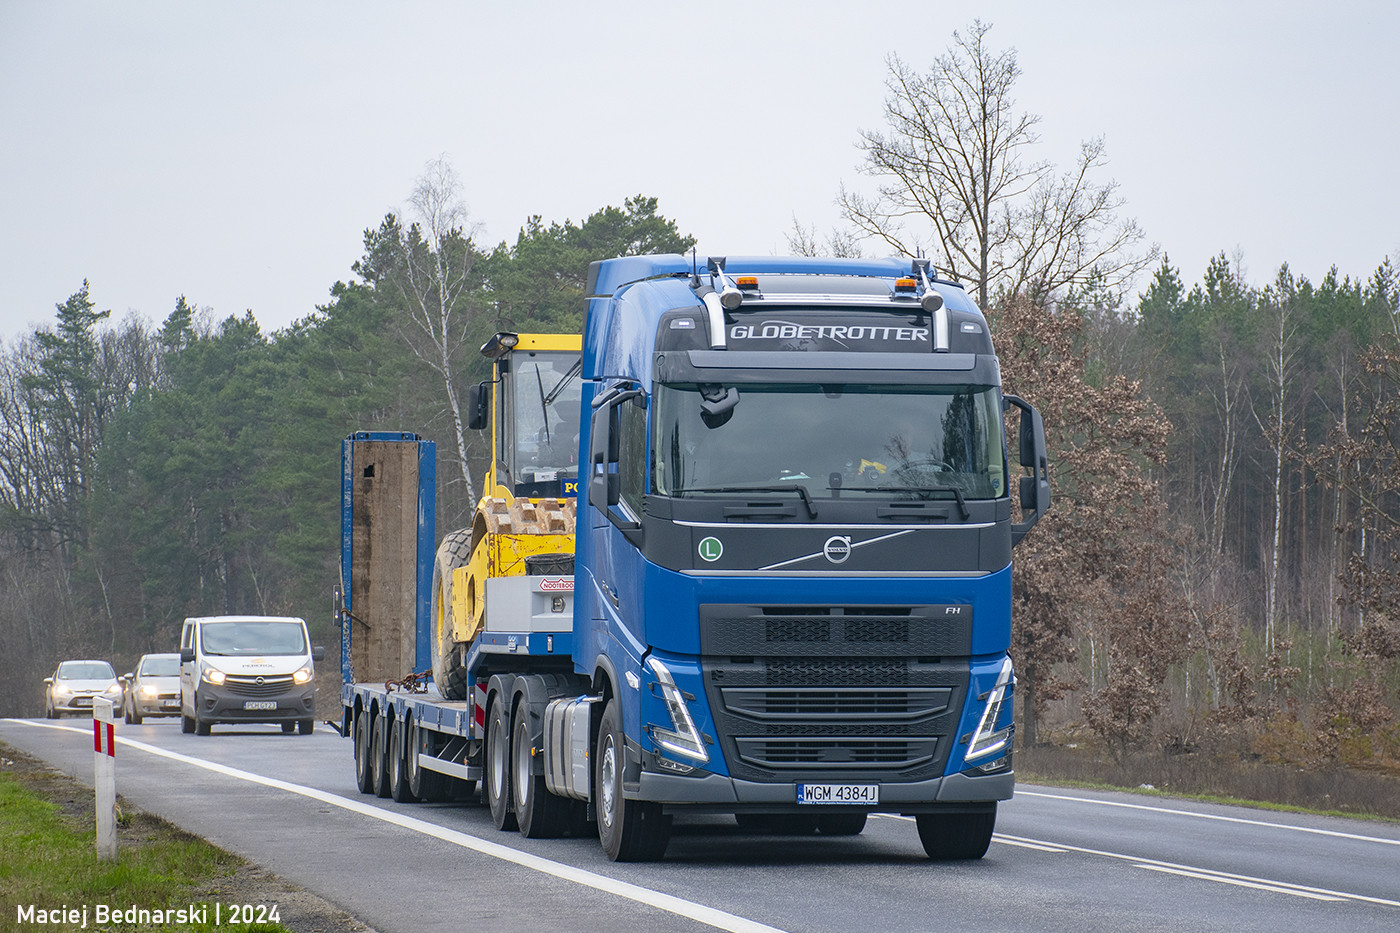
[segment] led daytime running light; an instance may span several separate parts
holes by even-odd
[[[964,757],[968,761],[1003,751],[1009,744],[1012,732],[1011,725],[996,731],[996,725],[1000,717],[1000,712],[1008,691],[1014,684],[1011,660],[1005,659],[996,684],[989,696],[968,751]]]
[[[709,761],[702,740],[690,714],[683,694],[677,686],[671,673],[661,662],[654,658],[649,658],[648,665],[654,673],[674,729],[668,731],[652,724],[650,731],[653,741],[667,751],[701,762]]]

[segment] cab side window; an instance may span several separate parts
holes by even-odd
[[[620,405],[620,434],[619,465],[621,497],[634,515],[641,515],[645,489],[646,467],[646,410],[637,398]]]

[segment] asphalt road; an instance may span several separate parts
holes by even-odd
[[[209,738],[182,734],[177,720],[148,720],[141,726],[118,724],[117,790],[125,798],[325,897],[383,933],[434,933],[477,928],[506,931],[814,931],[1074,931],[1400,931],[1400,826],[1023,784],[1003,807],[988,856],[975,863],[932,863],[925,858],[911,819],[875,816],[858,838],[782,837],[744,833],[727,816],[679,820],[664,862],[636,865],[608,863],[594,839],[529,840],[495,829],[485,808],[456,804],[398,804],[356,792],[350,742],[322,724],[312,736],[284,735],[273,726],[217,727]],[[0,720],[0,739],[90,784],[93,776],[93,735],[89,721]]]

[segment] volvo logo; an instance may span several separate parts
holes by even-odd
[[[852,548],[850,536],[832,536],[824,543],[823,554],[829,562],[836,564],[844,563],[850,556]]]

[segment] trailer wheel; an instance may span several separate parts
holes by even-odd
[[[594,786],[596,801],[598,835],[605,854],[613,861],[653,861],[662,858],[670,838],[671,822],[658,803],[625,800],[623,794],[623,779],[626,762],[625,742],[620,709],[616,700],[609,700],[602,717],[594,761]]]
[[[569,825],[570,815],[569,800],[551,794],[545,785],[543,775],[535,773],[532,751],[534,747],[531,732],[528,704],[522,701],[516,707],[511,748],[512,764],[511,785],[514,795],[514,809],[520,833],[527,838],[553,838],[563,835]]]
[[[388,778],[387,760],[388,746],[387,737],[388,717],[382,712],[373,717],[371,725],[371,741],[369,750],[372,788],[377,797],[386,798],[390,796],[390,788]]]
[[[501,697],[497,696],[492,700],[487,717],[487,731],[483,781],[486,800],[491,811],[493,822],[499,830],[506,831],[517,829],[518,825],[515,813],[511,812],[510,721]]]
[[[374,792],[373,774],[370,762],[371,734],[370,726],[371,718],[369,711],[362,710],[354,721],[353,729],[356,784],[361,793],[368,794]]]
[[[443,697],[450,700],[467,700],[467,673],[453,640],[452,619],[449,611],[453,601],[452,584],[452,571],[467,564],[472,550],[471,531],[463,529],[447,533],[437,550],[432,579],[432,636],[430,640],[433,679]]]
[[[919,836],[929,858],[936,860],[975,860],[983,857],[989,845],[993,833],[996,817],[996,806],[994,802],[989,811],[980,813],[918,814],[916,820]]]
[[[390,795],[395,802],[406,803],[416,802],[417,798],[410,788],[406,771],[406,732],[402,716],[394,720],[390,729],[390,737],[388,751],[388,779],[390,790]]]

